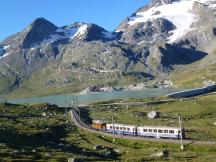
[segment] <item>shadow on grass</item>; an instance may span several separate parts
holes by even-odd
[[[54,126],[49,128],[49,131],[42,132],[33,134],[19,133],[18,131],[10,129],[0,129],[0,143],[5,143],[7,147],[11,149],[18,150],[18,152],[9,154],[0,154],[1,157],[6,157],[10,156],[10,158],[13,157],[20,158],[24,156],[26,156],[33,160],[37,160],[43,158],[38,148],[43,147],[47,148],[48,149],[53,149],[59,152],[63,152],[65,154],[71,153],[71,154],[79,156],[84,156],[87,160],[89,156],[96,160],[105,158],[108,160],[114,159],[116,160],[118,159],[116,155],[112,158],[106,157],[103,155],[97,152],[92,152],[90,149],[88,152],[88,150],[84,152],[82,147],[77,146],[74,141],[74,143],[70,143],[62,139],[67,137],[67,136],[69,132],[70,131],[66,130],[66,125],[62,125]],[[21,150],[25,150],[25,153],[21,152]],[[32,151],[32,150],[36,150],[37,151]]]
[[[90,118],[90,111],[86,108],[79,108],[81,116],[82,121],[87,124],[90,125],[92,124],[92,120],[94,119]]]

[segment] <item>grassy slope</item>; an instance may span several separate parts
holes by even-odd
[[[175,162],[182,161],[201,162],[206,161],[213,162],[216,157],[216,151],[215,146],[196,146],[192,144],[186,146],[186,151],[181,151],[178,145],[175,144],[159,143],[144,141],[138,141],[118,139],[114,144],[111,138],[94,134],[77,129],[65,120],[63,111],[61,111],[54,107],[49,107],[45,110],[48,117],[43,117],[42,113],[47,105],[22,106],[0,105],[0,112],[1,116],[0,121],[0,161],[67,161],[68,158],[73,157],[87,161],[134,161],[132,162],[141,161],[168,161]],[[160,152],[161,151],[165,151],[168,156],[160,158],[153,156],[154,153]],[[94,150],[93,147],[98,144],[103,145],[103,148],[98,150]],[[110,157],[105,157],[104,154],[108,151],[112,152]],[[118,149],[118,152],[113,151]]]
[[[45,105],[23,106],[4,105],[0,105],[0,116],[1,114],[0,123],[0,161],[42,161],[66,161],[70,158],[74,157],[94,161],[103,161],[103,159],[111,160],[108,158],[104,157],[100,151],[87,149],[84,153],[80,143],[86,143],[88,139],[86,139],[80,135],[78,130],[70,123],[65,120],[64,113],[64,109],[63,111],[58,108],[51,106],[52,107]],[[45,110],[47,116],[43,118],[42,114]],[[93,146],[91,144],[91,149]]]
[[[183,123],[187,131],[186,136],[189,138],[204,140],[216,140],[216,126],[213,126],[213,123],[216,122],[216,94],[200,97],[185,101],[177,101],[165,104],[154,105],[150,106],[140,106],[132,107],[120,106],[115,112],[115,121],[119,123],[132,124],[143,125],[178,126],[178,118],[177,114],[181,114],[183,118],[184,122]],[[88,110],[91,118],[96,119],[102,119],[111,122],[112,111],[111,113],[112,108],[108,109],[107,106],[98,106],[96,105],[89,109]],[[152,110],[155,110],[161,113],[162,118],[154,119],[148,119],[146,114]]]
[[[214,65],[205,66],[202,68],[194,70],[192,67],[192,69],[179,72],[177,72],[172,76],[172,80],[173,80],[175,85],[183,87],[196,87],[203,86],[203,82],[209,80],[215,81],[216,83],[216,64],[212,64]]]
[[[187,145],[185,151],[181,151],[180,149],[180,145],[176,144],[159,143],[155,142],[143,141],[130,140],[120,139],[116,139],[115,143],[112,142],[112,138],[108,137],[99,136],[97,135],[85,132],[80,133],[87,137],[91,142],[92,143],[102,144],[104,146],[114,148],[114,149],[119,151],[118,158],[118,160],[122,161],[135,162],[149,161],[160,162],[166,161],[175,162],[185,161],[196,162],[214,162],[214,161],[216,157],[216,151],[215,146],[196,146],[192,144]],[[153,154],[156,153],[160,152],[163,151],[167,153],[167,156],[160,158],[154,156]],[[89,147],[89,144],[83,144],[83,147]]]
[[[3,77],[5,78],[1,78],[0,81],[0,86],[1,84],[0,89],[0,94],[7,93],[8,90],[12,88],[13,88],[14,85],[16,81],[16,78],[14,77]]]
[[[171,77],[171,78],[176,86],[184,87],[196,87],[203,86],[203,82],[208,80],[215,81],[216,83],[216,51],[215,51],[211,53],[203,59],[199,61],[189,65],[187,65],[183,67],[179,70],[174,71]]]

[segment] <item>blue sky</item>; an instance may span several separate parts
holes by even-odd
[[[23,29],[35,19],[39,17],[43,17],[50,21],[58,26],[62,26],[70,24],[74,22],[92,22],[97,24],[101,26],[110,31],[114,30],[125,17],[130,15],[140,7],[141,7],[150,1],[148,0],[0,0],[0,40],[2,40],[8,36],[17,33]]]

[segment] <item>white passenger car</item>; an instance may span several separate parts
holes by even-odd
[[[171,127],[157,127],[151,126],[153,127],[149,126],[138,126],[137,129],[137,135],[140,136],[152,137],[159,138],[181,138],[181,130],[179,128]],[[182,133],[183,139],[184,137],[184,130]]]
[[[137,135],[137,127],[136,125],[132,125],[116,124],[112,125],[114,124],[106,124],[106,131],[112,133],[113,133],[114,130],[116,134],[120,134],[131,135]]]

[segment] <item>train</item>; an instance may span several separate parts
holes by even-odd
[[[92,128],[98,130],[105,131],[109,133],[112,133],[126,135],[139,136],[157,138],[167,138],[178,139],[185,138],[185,129],[183,128],[181,129],[177,127],[173,127],[155,126],[144,126],[130,125],[114,123],[107,123],[100,121],[93,121]]]

